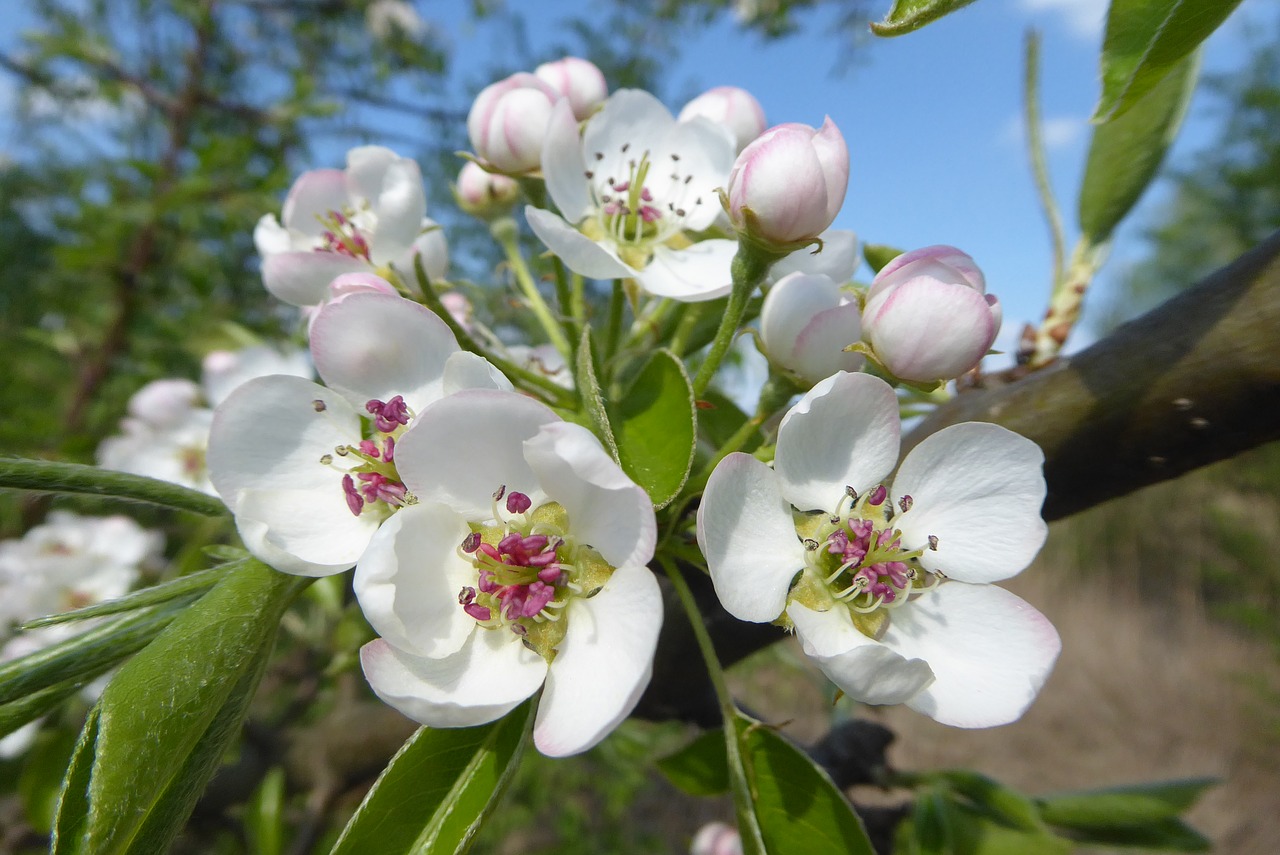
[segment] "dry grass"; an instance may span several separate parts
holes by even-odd
[[[1280,671],[1273,648],[1207,620],[1197,605],[1145,602],[1133,591],[1108,589],[1103,578],[1071,585],[1044,567],[1034,567],[1010,586],[1052,618],[1063,638],[1063,654],[1041,696],[1021,722],[994,730],[966,731],[945,727],[905,708],[858,710],[884,722],[899,735],[890,759],[900,769],[974,768],[1030,794],[1184,777],[1215,776],[1223,780],[1190,813],[1188,819],[1216,842],[1216,851],[1236,855],[1275,855],[1280,849],[1280,711],[1266,700],[1280,683]],[[824,734],[834,712],[820,677],[789,675],[770,663],[767,657],[736,676],[743,697],[773,722],[791,720],[785,731],[804,742]]]

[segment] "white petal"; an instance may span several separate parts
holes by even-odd
[[[274,214],[265,214],[259,220],[255,227],[254,234],[254,244],[260,256],[266,256],[289,251],[293,249],[292,237],[289,231],[279,224]]]
[[[459,602],[459,594],[465,586],[475,586],[478,576],[475,567],[457,554],[458,547],[471,531],[465,520],[447,507],[436,504],[415,504],[396,513],[380,527],[357,564],[353,586],[363,614],[377,633],[400,649],[435,659],[457,652],[476,627],[476,620],[466,614]]]
[[[387,166],[378,195],[372,199],[378,219],[371,250],[375,262],[397,259],[413,245],[420,232],[426,211],[426,203],[420,169],[417,163],[407,158],[398,158]]]
[[[935,682],[908,702],[911,707],[946,725],[971,728],[996,726],[1017,720],[1035,697],[1050,672],[1062,645],[1057,633],[1047,619],[1023,600],[1000,588],[949,581],[893,613],[883,643],[904,656],[926,659],[936,676]]]
[[[588,429],[566,422],[553,422],[542,427],[538,434],[524,443],[525,457],[547,496],[566,508],[573,536],[592,546],[614,567],[630,564],[644,565],[652,558],[656,541],[656,524],[652,504],[647,494],[624,473]]]
[[[284,203],[281,219],[285,228],[311,235],[319,235],[325,230],[318,220],[335,211],[341,211],[349,205],[345,174],[339,169],[319,169],[305,172],[295,180]]]
[[[609,249],[585,236],[560,217],[550,212],[527,205],[525,211],[526,219],[535,235],[573,271],[585,277],[596,279],[607,279],[636,276],[636,272],[624,263]]]
[[[804,547],[797,536],[789,504],[782,498],[776,473],[750,455],[733,452],[716,467],[707,483],[697,516],[698,543],[707,561],[717,595],[727,611],[744,621],[769,622],[779,617],[783,610],[792,579],[805,567]]]
[[[716,190],[727,186],[728,176],[733,165],[736,147],[732,134],[728,129],[701,116],[672,125],[651,154],[654,169],[648,182],[655,197],[654,205],[664,211],[669,203],[686,211],[684,218],[686,229],[699,232],[709,227],[723,210],[718,200]],[[664,181],[665,175],[671,171],[681,176],[679,182]]]
[[[361,649],[361,664],[371,687],[380,698],[410,718],[431,727],[465,727],[488,723],[508,713],[537,690],[545,678],[547,667],[545,660],[525,647],[513,633],[505,630],[475,631],[457,653],[441,659],[417,657],[398,649],[381,639],[370,642]]]
[[[760,316],[760,332],[768,355],[776,362],[794,370],[796,345],[802,333],[817,314],[840,305],[841,292],[832,279],[824,275],[796,273],[778,280],[765,297]],[[816,379],[830,375],[830,371]]]
[[[997,425],[972,422],[953,425],[928,437],[907,455],[893,483],[893,496],[911,495],[913,508],[894,521],[911,547],[923,545],[931,534],[938,538],[938,550],[926,550],[920,560],[927,569],[938,570],[964,582],[991,582],[1014,576],[1028,565],[1044,543],[1048,528],[1039,513],[1047,491],[1042,471],[1043,455],[1036,443]]]
[[[281,300],[296,306],[315,306],[328,297],[328,286],[333,279],[345,273],[368,271],[370,266],[364,260],[334,252],[310,250],[279,253],[265,257],[262,262],[263,282],[269,292]]]
[[[431,282],[435,283],[445,278],[449,265],[449,250],[444,230],[435,221],[428,217],[422,220],[416,236],[407,250],[398,258],[391,260],[396,269],[412,280],[415,275],[415,258],[420,256],[424,271]]]
[[[591,205],[578,121],[574,117],[571,103],[566,99],[560,99],[553,109],[547,134],[542,147],[541,165],[548,193],[563,217],[570,222],[579,222],[588,212]]]
[[[372,513],[353,514],[346,504],[346,500],[335,470],[333,488],[326,490],[257,489],[243,490],[238,494],[235,513],[238,525],[243,528],[257,524],[263,527],[255,530],[254,541],[295,557],[308,564],[326,568],[348,569],[358,561],[379,525],[380,517]],[[331,569],[319,574],[307,572],[301,575],[328,575]],[[277,567],[285,572],[299,572],[285,567]],[[268,553],[258,556],[269,563]]]
[[[227,504],[236,511],[235,497],[243,489],[287,489],[332,491],[341,499],[341,472],[320,462],[321,455],[331,454],[336,445],[356,442],[360,437],[360,417],[337,393],[302,378],[274,375],[249,381],[232,392],[215,413],[210,431],[207,461],[210,479]],[[321,399],[326,405],[323,412],[317,412],[313,402]]]
[[[792,603],[787,608],[805,652],[844,693],[862,703],[882,705],[906,703],[935,679],[928,662],[918,658],[906,658],[884,645],[862,634],[853,624],[847,608],[836,606],[826,612],[814,611],[798,603]]]
[[[449,356],[445,363],[443,378],[443,395],[449,395],[465,389],[489,389],[507,391],[514,391],[513,385],[499,370],[484,358],[476,354],[465,351],[458,351]]]
[[[621,179],[627,175],[625,164],[626,157],[638,158],[641,152],[655,150],[675,120],[667,109],[656,97],[645,91],[626,89],[616,92],[606,100],[600,111],[588,121],[583,135],[582,150],[587,160],[592,161],[597,153],[604,155],[601,168],[606,171],[615,166],[621,167],[615,178]],[[629,146],[624,154],[622,146]]]
[[[582,752],[595,745],[629,715],[650,680],[653,657],[663,616],[662,598],[656,579],[646,567],[636,566],[620,567],[594,598],[573,600],[567,611],[568,629],[549,670],[534,729],[534,742],[545,756],[565,756]]]
[[[455,338],[444,322],[426,307],[396,296],[367,292],[353,294],[324,306],[314,321],[311,332],[312,350],[318,372],[328,385],[342,394],[358,409],[371,399],[386,401],[399,394],[416,413],[442,396],[445,361],[459,349]]]
[[[897,401],[894,391],[883,381],[868,375],[841,372],[818,383],[785,416],[779,429],[775,465],[782,484],[782,495],[799,510],[833,510],[849,486],[860,493],[877,484],[891,472],[897,461],[900,430]]]
[[[714,239],[699,242],[679,251],[662,246],[656,247],[650,263],[636,275],[641,284],[649,293],[688,302],[709,300],[723,296],[731,290],[732,282],[730,267],[738,246],[733,240]]]
[[[419,415],[396,447],[397,469],[407,487],[423,502],[443,502],[472,521],[491,521],[492,494],[500,487],[527,494],[536,506],[546,497],[524,455],[523,443],[537,434],[543,426],[561,420],[547,407],[522,395],[499,391],[470,390],[445,397]]]
[[[797,340],[794,357],[794,371],[810,382],[816,382],[838,371],[854,372],[861,369],[866,359],[861,354],[844,351],[844,347],[859,340],[861,336],[860,310],[857,304],[851,302],[817,313],[803,330]]]
[[[815,247],[807,247],[792,253],[774,265],[768,275],[771,281],[779,281],[783,277],[794,272],[825,275],[838,283],[848,282],[861,262],[858,239],[854,231],[829,229],[820,234],[823,243],[821,251],[815,252]]]

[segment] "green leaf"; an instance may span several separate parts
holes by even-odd
[[[935,776],[945,782],[953,792],[964,797],[980,812],[1013,828],[1039,833],[1045,829],[1037,805],[1033,800],[984,775],[967,770],[947,770]]]
[[[579,342],[576,358],[576,380],[583,405],[594,431],[616,461],[619,456],[618,448],[613,434],[595,370],[590,327],[585,327]]]
[[[917,855],[952,855],[955,851],[954,842],[950,825],[947,805],[941,793],[935,790],[927,790],[917,796],[912,816],[913,846],[912,851]]]
[[[647,492],[656,508],[662,508],[677,495],[687,479],[695,458],[697,417],[692,386],[683,364],[673,353],[663,349],[655,352],[617,403],[610,408],[610,419],[616,439],[619,462],[623,470]]]
[[[1208,852],[1212,847],[1211,841],[1177,818],[1168,818],[1138,825],[1086,829],[1074,828],[1065,833],[1075,842],[1107,846],[1117,846],[1187,852]]]
[[[1135,106],[1184,60],[1230,15],[1241,0],[1111,0],[1101,59],[1102,94],[1091,120],[1095,122],[1110,122]]]
[[[42,716],[79,691],[89,680],[88,676],[52,685],[0,706],[0,738],[9,735],[26,724]]]
[[[283,813],[285,790],[285,776],[283,767],[275,766],[267,773],[247,806],[244,826],[250,849],[255,855],[281,855],[284,847],[284,824]]]
[[[712,387],[703,396],[703,401],[710,406],[699,408],[698,419],[698,431],[701,437],[713,450],[720,449],[742,426],[748,420],[748,416],[728,397]],[[744,444],[739,450],[750,453],[762,442],[759,432]]]
[[[232,568],[221,566],[193,573],[113,599],[100,602],[90,606],[43,617],[26,622],[20,629],[29,630],[65,623],[133,611],[149,606],[169,602],[176,599],[190,597],[202,593],[213,586],[226,572],[231,572]]]
[[[863,244],[863,256],[870,267],[878,274],[891,260],[904,253],[900,249],[886,245],[874,244]]]
[[[718,728],[704,732],[679,751],[657,761],[657,766],[673,785],[689,795],[700,796],[718,795],[728,792],[730,786],[727,767],[726,748],[723,730]]]
[[[951,847],[948,851],[960,855],[1052,855],[1068,855],[1073,850],[1070,841],[1054,835],[1043,826],[1035,830],[1010,827],[969,805],[946,800],[943,809]]]
[[[1192,806],[1205,790],[1218,782],[1212,778],[1190,779],[1044,796],[1037,799],[1041,816],[1047,823],[1068,828],[1101,828],[1127,826],[1174,818]]]
[[[6,704],[43,689],[72,680],[90,679],[104,672],[149,643],[176,617],[181,604],[176,603],[164,609],[153,609],[136,613],[100,626],[22,657],[0,664],[0,704]]]
[[[903,35],[914,31],[946,15],[972,3],[975,0],[896,0],[883,22],[869,24],[872,30],[878,36],[887,37]]]
[[[533,723],[534,703],[528,702],[497,722],[479,727],[444,730],[421,728],[403,746],[371,788],[329,855],[360,855],[373,852],[383,855],[438,855],[467,852],[481,826],[498,803],[516,769]]]
[[[78,740],[78,735],[65,728],[49,728],[41,731],[23,761],[21,776],[18,781],[18,789],[28,822],[41,834],[49,834],[51,830],[63,777],[69,765],[72,753]]]
[[[1126,114],[1094,129],[1079,198],[1079,224],[1085,239],[1095,246],[1105,243],[1115,228],[1139,199],[1154,177],[1183,121],[1198,74],[1200,57],[1196,54],[1185,59]]]
[[[48,492],[86,494],[140,501],[188,511],[207,516],[225,516],[230,512],[220,499],[179,485],[155,479],[78,464],[0,457],[0,488],[21,489]]]
[[[271,648],[281,612],[311,580],[282,574],[256,561],[248,562],[226,576],[120,670],[103,694],[90,717],[68,773],[55,827],[54,853],[137,853],[162,851],[180,827],[239,726]],[[87,800],[78,792],[88,778]]]
[[[747,748],[748,771],[756,798],[755,810],[769,855],[874,855],[874,850],[859,819],[850,804],[825,773],[808,755],[768,728],[761,726],[748,727],[744,740]]]

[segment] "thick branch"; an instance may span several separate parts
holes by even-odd
[[[964,393],[933,413],[904,440],[904,451],[945,426],[964,421],[986,421],[1003,425],[1036,441],[1045,452],[1048,495],[1044,508],[1045,519],[1062,518],[1108,500],[1280,438],[1280,362],[1275,351],[1280,338],[1280,235],[1279,231],[1249,253],[1091,347],[1006,386]]]

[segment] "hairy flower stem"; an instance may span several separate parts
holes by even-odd
[[[693,387],[695,397],[701,397],[705,392],[733,342],[750,297],[764,280],[770,267],[785,255],[774,252],[742,239],[731,266],[733,284],[721,323],[711,344],[710,349],[694,380]]]
[[[568,362],[573,356],[573,349],[562,327],[541,295],[518,245],[517,234],[512,221],[507,217],[495,221],[491,228],[492,235],[502,248],[518,284],[535,316],[543,328],[551,342]]]

